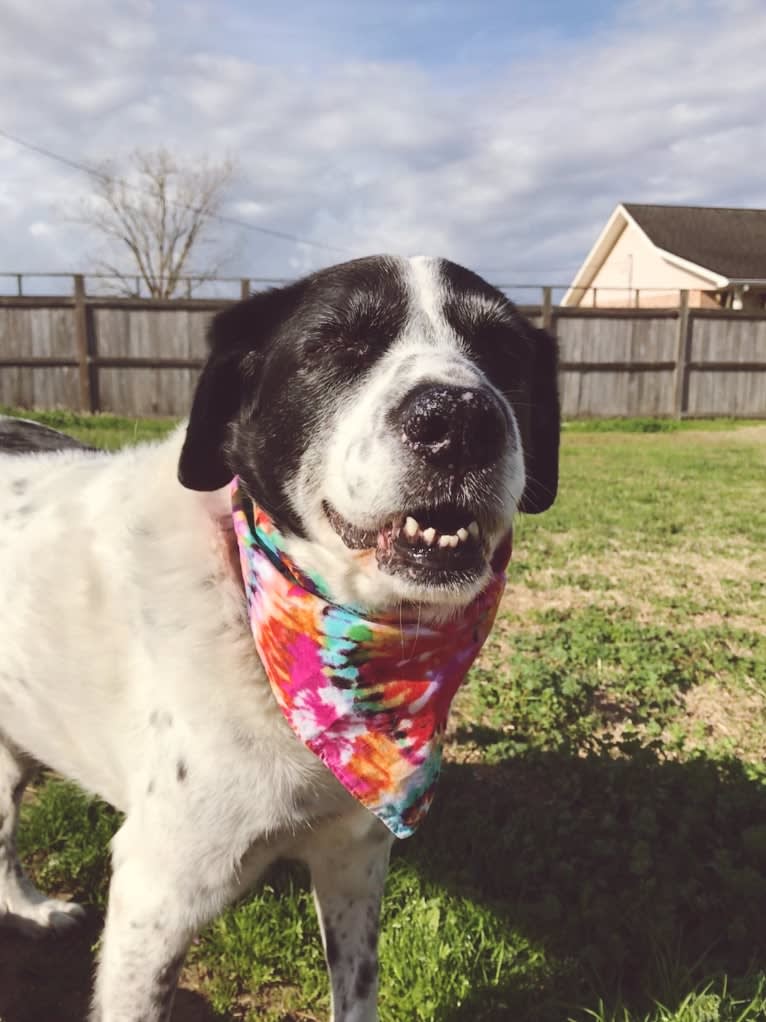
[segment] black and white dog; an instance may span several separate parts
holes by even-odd
[[[417,604],[424,622],[460,614],[488,581],[490,556],[518,510],[535,513],[550,507],[556,493],[559,428],[555,344],[549,335],[532,327],[503,295],[474,274],[442,259],[374,257],[337,266],[229,307],[213,320],[210,356],[200,378],[189,421],[163,442],[108,454],[86,450],[46,451],[50,438],[25,425],[4,427],[6,451],[24,434],[35,453],[10,452],[0,462],[0,916],[24,929],[63,930],[82,914],[78,905],[46,898],[34,889],[16,860],[14,842],[20,796],[35,764],[44,763],[124,811],[126,820],[113,841],[113,874],[91,1019],[101,1022],[167,1021],[181,964],[193,935],[228,904],[248,891],[273,859],[294,857],[309,865],[330,975],[334,1022],[371,1022],[376,1016],[378,914],[392,838],[385,826],[350,796],[316,757],[296,739],[279,710],[255,651],[231,544],[229,482],[235,473],[284,534],[291,559],[327,580],[334,603],[362,605],[373,613]]]

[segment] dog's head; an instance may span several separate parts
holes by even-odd
[[[222,487],[235,475],[288,538],[287,551],[305,571],[320,573],[338,602],[362,603],[372,610],[399,606],[403,601],[454,608],[468,603],[488,580],[492,553],[509,528],[516,509],[536,514],[552,505],[557,487],[559,425],[555,341],[526,321],[504,295],[467,270],[444,260],[371,257],[326,269],[289,286],[256,295],[220,313],[212,323],[210,356],[198,384],[179,467],[179,479],[187,488],[209,491]]]

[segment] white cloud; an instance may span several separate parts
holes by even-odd
[[[618,200],[766,205],[761,169],[766,158],[762,98],[766,91],[766,27],[761,0],[658,0],[624,5],[616,22],[569,39],[532,33],[529,56],[519,57],[524,39],[514,39],[512,62],[497,61],[498,41],[479,33],[464,39],[473,64],[447,68],[424,50],[421,60],[370,57],[371,33],[386,35],[402,4],[374,5],[346,20],[332,2],[323,21],[312,8],[265,6],[241,11],[229,4],[157,5],[141,0],[56,0],[43,6],[6,0],[0,51],[0,89],[16,98],[0,127],[89,164],[143,146],[163,144],[187,156],[235,157],[240,170],[227,212],[246,221],[325,242],[356,254],[385,250],[441,253],[480,269],[566,282]],[[70,221],[75,204],[87,190],[87,178],[0,139],[0,224],[4,267],[80,270],[99,243]],[[225,270],[233,274],[287,275],[343,257],[246,231],[220,228],[227,248],[238,245]],[[412,29],[432,26],[435,6],[426,2],[410,13]],[[30,229],[33,224],[52,225],[51,234]],[[492,59],[481,65],[482,45]]]

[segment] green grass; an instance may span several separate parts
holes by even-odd
[[[90,415],[64,410],[38,411],[23,409],[16,409],[0,405],[0,415],[18,415],[63,431],[92,446],[114,451],[126,444],[162,439],[175,425],[175,420],[159,418],[151,419],[134,419],[107,414]]]
[[[386,1022],[724,1022],[766,1019],[766,500],[766,428],[699,423],[655,431],[643,424],[611,428],[574,425],[563,433],[561,498],[548,514],[519,523],[508,589],[495,631],[458,699],[442,783],[432,812],[417,836],[396,846],[385,902],[381,946],[381,1018]],[[281,865],[249,902],[222,915],[194,946],[186,976],[224,1019],[326,1019],[329,995],[305,873]],[[107,876],[106,844],[117,817],[52,779],[25,809],[24,847],[42,883],[103,905]],[[168,423],[44,418],[101,444],[107,432],[115,444],[161,433]]]
[[[601,433],[606,432],[648,433],[683,431],[690,430],[719,431],[745,427],[761,421],[729,418],[718,418],[714,420],[662,418],[650,417],[652,418],[613,418],[583,419],[566,422],[563,427],[565,431],[578,433],[589,432]]]

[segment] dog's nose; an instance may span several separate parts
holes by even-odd
[[[483,468],[497,461],[508,439],[508,425],[505,413],[494,395],[482,389],[430,384],[415,389],[405,399],[399,410],[404,442],[422,458],[434,466],[460,468],[464,470]]]

